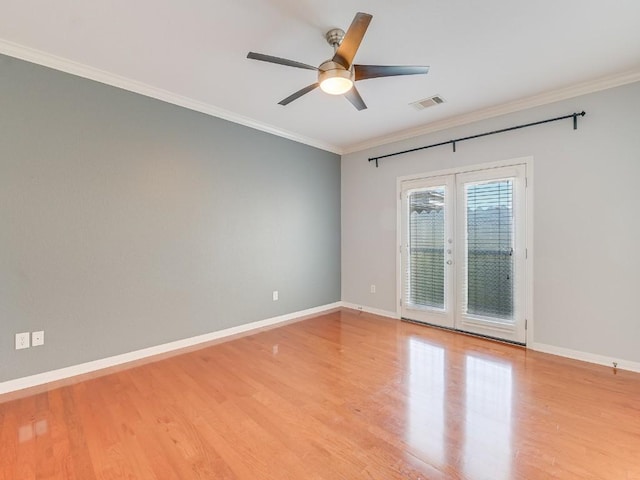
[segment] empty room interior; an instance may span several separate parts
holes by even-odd
[[[3,0],[0,18],[0,480],[93,479],[423,479],[640,479],[640,195],[640,1],[489,2],[252,0],[102,2]]]

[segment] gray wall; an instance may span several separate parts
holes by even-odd
[[[342,163],[342,301],[396,313],[396,179],[400,176],[528,156],[534,156],[534,342],[637,362],[640,358],[640,316],[638,309],[638,291],[640,287],[640,196],[637,191],[640,180],[640,83],[621,87],[373,149],[344,156]],[[586,109],[588,115],[579,121],[579,129],[573,132],[570,120],[459,143],[455,154],[446,146],[380,161],[380,169],[368,163],[368,157],[571,113]],[[369,293],[369,284],[377,284],[377,294]]]
[[[0,382],[326,304],[340,300],[340,157],[323,151],[148,98],[10,58],[0,56]],[[45,329],[46,344],[40,347],[14,351],[14,333]],[[272,302],[272,290],[280,291],[280,301]]]

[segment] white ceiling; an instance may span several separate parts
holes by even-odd
[[[527,97],[555,99],[558,90],[596,79],[613,79],[613,84],[640,80],[640,0],[431,0],[369,1],[335,0],[122,0],[100,1],[72,0],[3,0],[0,21],[0,52],[110,83],[341,153],[419,133],[435,125],[449,125],[457,119],[486,117],[502,111],[499,105],[529,106],[532,102],[517,102]],[[373,20],[355,60],[359,64],[416,64],[432,66],[428,75],[374,79],[358,82],[358,88],[369,109],[359,112],[343,98],[329,96],[317,90],[282,108],[277,102],[315,80],[315,72],[245,59],[249,50],[317,65],[334,53],[324,39],[324,32],[336,26],[346,30],[357,10],[373,14]],[[407,104],[438,93],[448,102],[419,112]]]

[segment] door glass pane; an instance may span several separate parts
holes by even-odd
[[[408,197],[408,263],[406,285],[407,290],[406,295],[409,304],[415,306],[440,309],[444,309],[445,295],[444,279],[445,275],[444,261],[445,235],[445,215],[444,206],[445,186],[436,187],[409,192]]]
[[[468,314],[510,320],[514,319],[514,255],[513,179],[503,179],[495,181],[465,184],[467,245],[466,284],[467,301],[466,310]]]

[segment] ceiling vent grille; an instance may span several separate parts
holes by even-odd
[[[418,110],[422,110],[429,107],[435,106],[441,104],[445,102],[444,98],[440,95],[435,95],[409,104]]]

